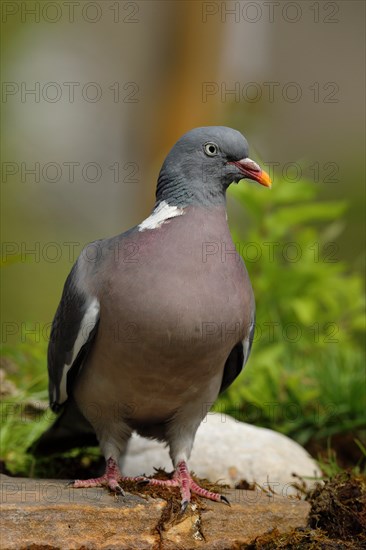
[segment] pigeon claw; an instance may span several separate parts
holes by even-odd
[[[123,490],[120,486],[117,479],[108,477],[104,475],[98,478],[93,478],[85,480],[75,480],[67,485],[76,488],[90,488],[103,487],[107,487],[113,492],[121,494],[124,494]]]
[[[74,488],[83,488],[108,487],[112,492],[117,493],[124,496],[125,493],[119,484],[119,481],[123,480],[121,473],[115,460],[109,457],[106,464],[106,469],[104,475],[99,477],[85,480],[77,480],[69,482],[66,486],[70,486]]]
[[[136,480],[137,485],[143,486],[146,485],[150,483],[150,479],[149,478],[138,477],[134,479]]]
[[[230,507],[231,507],[231,505],[228,499],[223,495],[220,496],[220,501],[224,503]]]
[[[183,514],[184,514],[186,510],[189,503],[189,501],[187,500],[182,500],[181,504],[180,513]]]
[[[118,482],[114,483],[109,483],[108,485],[111,490],[112,491],[121,496],[125,496],[125,493],[121,486],[120,486]],[[113,481],[115,481],[114,479]]]
[[[172,487],[179,487],[180,489],[182,499],[181,504],[181,513],[184,513],[191,500],[191,494],[194,493],[204,498],[218,502],[222,502],[230,506],[230,504],[226,497],[215,492],[202,488],[192,479],[185,461],[181,461],[177,466],[172,479],[167,480],[153,479],[148,480],[150,484]]]

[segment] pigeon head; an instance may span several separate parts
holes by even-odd
[[[198,204],[205,206],[224,203],[226,191],[231,183],[236,183],[245,178],[254,180],[267,187],[271,187],[271,181],[267,173],[262,170],[255,162],[248,158],[249,150],[247,141],[241,133],[233,129],[221,126],[213,127],[196,128],[183,135],[176,143],[168,154],[164,162],[159,175],[156,195],[157,203],[164,200],[170,205],[184,206]]]

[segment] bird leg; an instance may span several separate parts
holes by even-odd
[[[76,488],[86,488],[106,486],[113,492],[117,492],[124,495],[124,490],[120,487],[119,482],[124,479],[115,460],[110,457],[106,462],[106,469],[104,475],[97,478],[93,478],[85,480],[76,480],[69,483],[69,486]]]
[[[172,479],[168,480],[152,479],[148,479],[149,484],[173,487],[179,487],[180,489],[182,499],[181,504],[181,510],[184,511],[191,499],[191,493],[194,493],[200,496],[214,501],[221,502],[230,505],[226,497],[215,492],[207,490],[199,486],[192,478],[189,472],[187,464],[185,461],[180,461],[177,465]]]
[[[217,502],[221,502],[230,505],[226,497],[215,492],[200,487],[192,478],[189,472],[187,464],[184,460],[178,463],[172,478],[168,480],[152,479],[139,476],[134,478],[122,476],[116,461],[110,457],[106,462],[106,469],[104,475],[97,478],[93,478],[85,480],[76,480],[69,483],[69,486],[76,488],[89,488],[106,486],[112,491],[124,495],[124,492],[119,483],[125,480],[133,481],[169,487],[179,487],[182,499],[181,504],[181,509],[183,513],[191,500],[191,492],[200,496]]]

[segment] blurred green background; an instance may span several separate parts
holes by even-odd
[[[246,181],[229,191],[228,214],[234,240],[247,263],[256,296],[258,325],[252,356],[245,372],[215,406],[243,420],[277,429],[306,445],[315,457],[332,447],[343,465],[359,464],[365,435],[364,284],[365,215],[364,2],[353,1],[319,2],[197,2],[113,1],[75,2],[2,2],[2,200],[1,317],[3,360],[1,370],[3,403],[2,459],[12,472],[30,473],[30,461],[21,452],[51,419],[51,415],[41,416],[42,404],[47,398],[46,351],[48,332],[66,276],[81,249],[88,241],[122,232],[146,217],[153,206],[156,177],[165,155],[180,135],[194,126],[227,125],[242,131],[250,143],[250,155],[274,176],[270,193]]]

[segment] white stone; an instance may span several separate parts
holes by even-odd
[[[222,482],[234,487],[242,478],[249,482],[255,482],[266,490],[270,486],[275,492],[284,496],[297,493],[292,485],[296,480],[292,474],[312,478],[321,476],[320,470],[316,463],[300,445],[286,436],[271,430],[254,426],[238,421],[227,415],[216,413],[209,413],[198,429],[189,464],[189,468],[199,477]],[[167,447],[161,443],[143,438],[135,434],[131,439],[123,469],[124,475],[133,476],[144,474],[149,475],[154,474],[154,468],[164,468],[168,472],[173,470]],[[305,480],[309,487],[313,484],[313,480]]]

